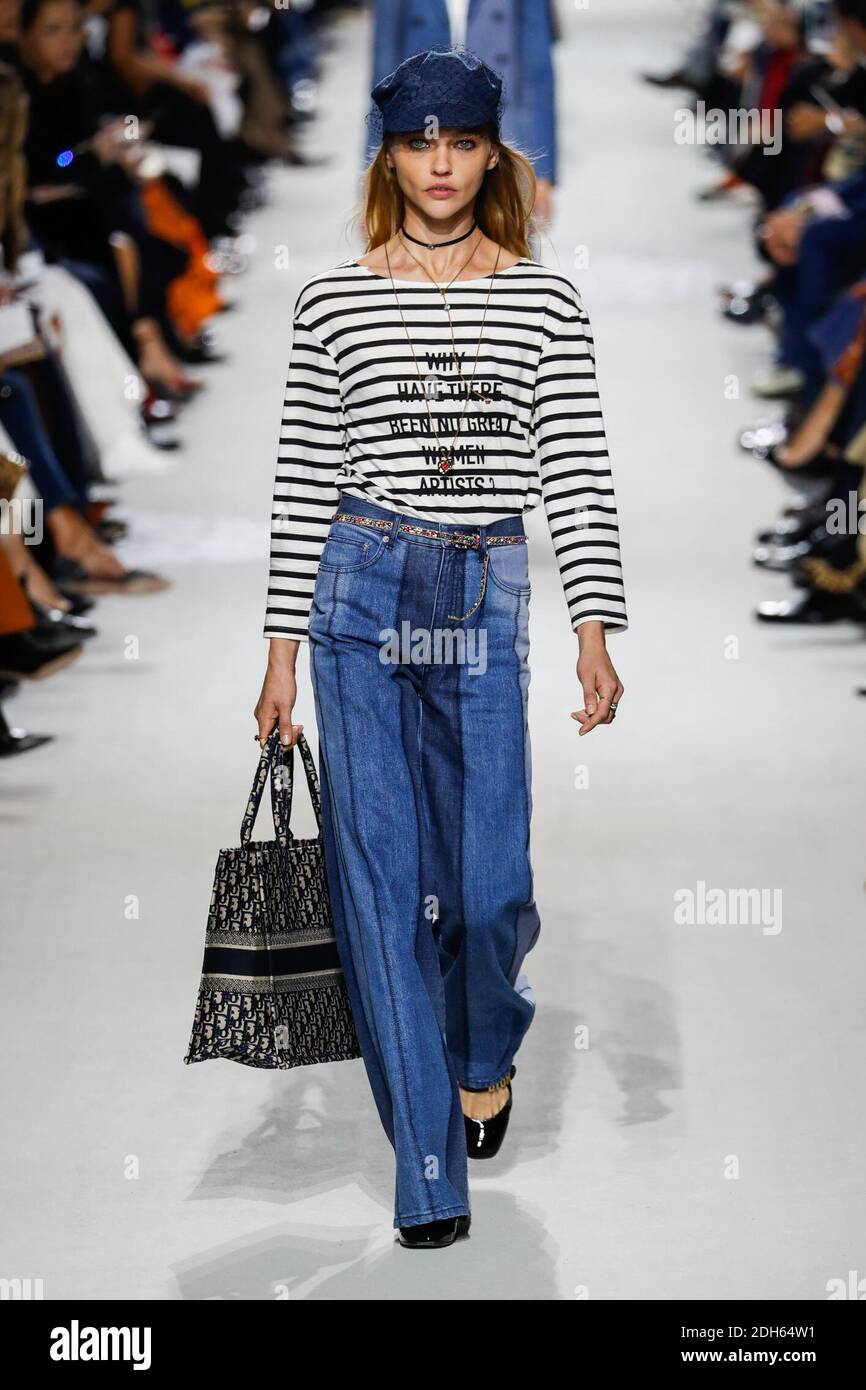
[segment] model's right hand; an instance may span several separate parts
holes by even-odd
[[[291,718],[297,694],[295,671],[295,664],[299,643],[295,640],[272,637],[267,669],[261,692],[254,713],[258,726],[258,739],[262,745],[278,722],[280,742],[284,747],[293,747],[304,725],[292,725]]]

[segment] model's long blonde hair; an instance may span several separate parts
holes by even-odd
[[[529,238],[533,231],[532,212],[536,195],[536,177],[531,162],[520,152],[499,139],[493,126],[484,126],[477,133],[490,139],[499,152],[498,164],[486,173],[475,200],[474,215],[479,228],[489,238],[513,254],[522,257],[531,257]],[[366,252],[371,251],[390,240],[404,223],[405,200],[394,172],[389,169],[386,160],[389,138],[387,134],[365,174],[359,220],[366,237]]]

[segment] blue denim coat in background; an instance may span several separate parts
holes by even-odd
[[[470,0],[464,44],[503,77],[505,103],[501,128],[504,141],[515,144],[532,159],[537,177],[556,180],[556,144],[553,66],[552,62],[553,22],[550,0]],[[373,0],[373,68],[370,87],[414,53],[452,44],[446,0]],[[377,147],[368,141],[367,163]]]

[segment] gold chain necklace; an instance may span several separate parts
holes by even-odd
[[[481,236],[467,259],[459,269],[455,276],[443,287],[433,280],[426,268],[403,241],[404,248],[416,263],[428,277],[440,293],[449,319],[449,326],[451,334],[453,355],[461,383],[463,382],[462,370],[457,352],[451,311],[451,307],[446,298],[446,292],[457,280],[462,271],[469,263],[480,245]],[[467,386],[468,396],[474,396],[485,404],[491,404],[490,398],[481,395],[470,382]],[[501,246],[497,255],[493,276],[495,276],[501,254]],[[402,228],[400,234],[402,239],[404,235]],[[478,357],[474,366],[477,368]]]
[[[440,471],[445,472],[454,465],[454,449],[471,396],[481,397],[471,384],[471,376],[467,385],[463,409],[458,417],[456,430],[448,448],[442,447],[440,434],[430,407],[426,385],[408,329],[391,270],[387,242],[384,247],[392,288],[420,383],[432,433],[440,452],[436,463]],[[452,342],[453,357],[460,382],[464,385],[464,378],[457,350],[450,307],[445,296],[448,290],[477,251],[483,236],[479,236],[479,241],[451,281],[444,286],[438,285],[423,265],[413,254],[404,241],[404,247],[440,293],[448,316]],[[476,374],[483,340],[483,334],[492,290],[501,254],[501,245],[498,249],[494,270],[491,275],[479,336],[472,376]]]
[[[446,292],[456,281],[462,270],[469,262],[480,244],[480,237],[479,241],[468,259],[448,284],[443,288],[434,281],[432,282],[439,291],[442,296],[444,306],[448,314],[449,320],[449,327],[451,332],[453,356],[457,365],[458,375],[463,382],[462,370],[457,352],[453,326],[453,321],[451,317],[451,307],[445,296]],[[482,400],[483,404],[487,405],[491,404],[491,397],[482,395],[482,393],[478,392],[470,381],[467,385],[467,391],[469,396],[473,396],[477,399]],[[432,279],[423,264],[414,255],[409,247],[405,245],[404,240],[404,246],[408,253],[416,262],[423,271],[428,274],[428,278]],[[499,247],[492,277],[495,277],[501,255],[501,247]],[[476,360],[473,370],[477,369],[478,357],[476,355]],[[401,239],[405,234],[401,228]]]

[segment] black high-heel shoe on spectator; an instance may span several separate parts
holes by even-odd
[[[644,82],[652,86],[663,89],[693,89],[694,85],[692,79],[679,69],[672,72],[657,74],[649,72],[643,72],[639,75]]]
[[[772,447],[779,447],[785,444],[789,436],[789,429],[785,420],[781,418],[775,419],[762,419],[741,431],[737,438],[738,447],[744,451],[764,458],[768,449]]]
[[[802,423],[808,411],[801,401],[791,401],[780,416],[772,417],[763,417],[741,431],[737,441],[740,448],[759,457],[765,457],[769,448],[783,446]]]
[[[474,1092],[498,1089],[502,1086],[507,1086],[508,1098],[501,1110],[488,1119],[478,1120],[464,1115],[465,1130],[468,1156],[477,1159],[493,1158],[500,1149],[507,1130],[513,1103],[511,1080],[516,1073],[516,1067],[512,1065],[508,1077],[488,1088],[477,1088],[465,1087],[461,1089]]]
[[[822,492],[820,498],[798,510],[794,516],[785,516],[772,527],[759,533],[752,556],[754,564],[762,568],[785,571],[789,569],[799,558],[809,554],[813,541],[818,534],[826,534],[828,496]]]
[[[83,646],[81,638],[59,624],[45,620],[37,615],[36,627],[19,632],[0,636],[0,680],[15,681],[44,679],[69,665],[80,656]]]
[[[106,518],[95,523],[94,528],[99,538],[108,544],[112,544],[127,537],[129,529],[128,523],[120,519]]]
[[[22,729],[10,725],[6,720],[2,705],[0,703],[0,758],[9,757],[31,750],[53,740],[54,735],[46,734],[32,734]],[[17,689],[17,683],[0,683],[0,702],[4,696]]]
[[[819,454],[804,464],[796,466],[785,465],[780,460],[778,454],[781,446],[772,446],[764,451],[755,454],[759,459],[768,463],[788,482],[794,486],[803,481],[823,481],[836,475],[840,461],[838,455]]]
[[[94,596],[116,593],[138,595],[160,592],[170,586],[170,581],[151,571],[135,569],[125,571],[121,576],[104,577],[94,576],[78,561],[66,556],[56,556],[51,576],[62,591]]]
[[[835,489],[829,488],[816,498],[806,500],[804,505],[799,506],[794,509],[786,508],[772,527],[765,528],[756,535],[757,545],[779,545],[794,544],[799,541],[807,539],[817,527],[826,524],[828,514],[827,507]]]
[[[838,535],[827,530],[826,515],[811,530],[795,539],[784,538],[776,542],[757,546],[753,555],[754,561],[759,567],[791,574],[795,583],[808,584],[803,564],[813,558],[823,559],[838,570],[846,569],[857,560],[857,538],[846,534]]]
[[[167,451],[177,450],[180,440],[175,428],[177,417],[177,411],[174,403],[166,398],[150,391],[142,404],[140,410],[142,425],[148,440],[153,447]]]
[[[796,540],[762,543],[756,546],[753,552],[753,563],[760,568],[777,572],[790,572],[799,560],[810,554],[810,541],[807,536]]]
[[[801,597],[792,600],[764,601],[757,606],[756,616],[759,621],[777,625],[824,626],[848,619],[858,621],[850,600],[842,596],[810,590]],[[866,620],[865,612],[860,621]]]
[[[57,630],[65,631],[77,639],[82,641],[97,635],[97,628],[83,618],[55,607],[51,607],[29,596],[29,602],[34,614],[46,625],[54,624]]]
[[[773,295],[762,288],[747,294],[733,294],[722,307],[722,316],[732,322],[747,326],[756,323],[764,322],[769,314],[776,308],[776,301]]]
[[[793,582],[800,587],[810,587],[816,574],[821,575],[834,571],[841,575],[856,564],[858,556],[858,537],[845,534],[835,535],[822,528],[814,533],[807,543],[808,548],[805,554],[793,559],[787,568]],[[821,562],[816,570],[813,561]],[[828,587],[832,590],[832,578]]]
[[[96,605],[97,600],[71,591],[66,589],[63,584],[55,581],[58,591],[71,605],[66,614],[67,616],[82,617],[93,610]]]
[[[202,329],[195,338],[187,342],[178,342],[175,351],[177,357],[182,361],[191,365],[204,365],[225,362],[228,354],[218,348],[216,337],[210,329]]]
[[[759,621],[780,625],[823,626],[846,620],[866,625],[866,579],[861,562],[857,562],[846,570],[834,570],[825,561],[813,560],[809,573],[809,585],[800,597],[791,600],[767,601],[758,605],[756,616]]]

